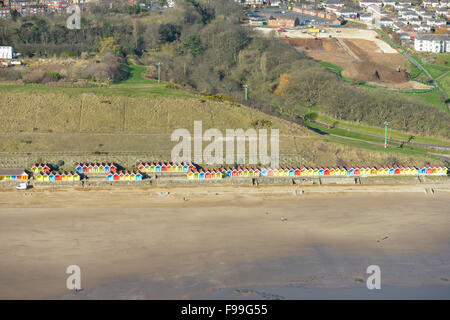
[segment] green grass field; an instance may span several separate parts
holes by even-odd
[[[329,129],[325,126],[315,123],[308,122],[308,125],[312,127],[336,136],[327,136],[326,139],[330,139],[337,142],[375,151],[386,152],[390,152],[393,154],[401,152],[403,155],[410,156],[430,156],[433,158],[437,159],[438,157],[429,154],[429,150],[421,147],[406,145],[401,146],[401,144],[396,142],[390,141],[388,136],[388,148],[384,149],[384,139],[370,136],[356,132],[338,128],[331,128]],[[450,151],[444,151],[440,154],[450,154]]]
[[[425,64],[424,66],[427,71],[431,74],[434,79],[435,77],[435,79],[439,77],[450,70],[450,66],[445,65],[429,64]]]
[[[329,62],[324,61],[320,61],[317,63],[323,67],[327,68],[339,74],[340,76],[343,69],[342,67],[336,65]]]
[[[445,112],[450,112],[447,105],[440,100],[441,93],[439,89],[435,89],[433,90],[428,92],[422,93],[406,94],[406,95],[420,99],[425,102],[426,102],[431,105],[436,107]]]
[[[147,67],[143,66],[136,65],[131,63],[128,63],[129,69],[129,76],[126,80],[115,83],[118,85],[127,86],[129,86],[154,84],[158,84],[156,80],[152,80],[146,79],[143,77],[147,70]]]
[[[450,73],[445,76],[437,80],[439,84],[443,89],[446,93],[448,98],[449,97],[450,99]]]

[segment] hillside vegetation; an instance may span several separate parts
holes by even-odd
[[[432,107],[425,101],[421,102],[383,89],[365,90],[344,82],[333,72],[320,66],[309,58],[288,45],[274,39],[262,39],[240,24],[242,16],[242,7],[230,0],[179,0],[175,9],[159,12],[144,12],[123,2],[113,2],[113,10],[106,4],[99,6],[93,5],[90,11],[83,15],[82,29],[74,31],[65,29],[63,17],[50,20],[35,17],[18,19],[5,27],[0,34],[0,42],[13,44],[22,53],[29,56],[90,57],[97,52],[101,52],[106,42],[117,56],[133,55],[138,63],[150,66],[162,61],[162,80],[177,82],[206,94],[223,94],[243,101],[243,85],[249,84],[249,106],[274,114],[282,115],[298,122],[304,120],[312,107],[338,120],[361,122],[380,127],[388,120],[392,128],[413,134],[429,135],[450,138],[450,114]],[[96,79],[98,71],[93,65],[89,76]],[[154,79],[156,75],[155,68],[147,75]]]
[[[187,128],[192,134],[194,121],[202,121],[204,131],[210,128],[219,128],[225,135],[225,129],[250,128],[262,128],[254,123],[265,123],[267,128],[275,128],[280,130],[280,149],[281,163],[287,165],[342,165],[397,164],[404,163],[420,165],[424,163],[441,163],[438,157],[410,150],[388,149],[354,141],[347,142],[335,137],[322,136],[299,125],[233,102],[218,102],[202,96],[193,95],[179,89],[169,88],[141,78],[143,69],[131,66],[133,77],[126,81],[104,88],[62,88],[53,86],[35,85],[15,86],[7,85],[0,86],[0,152],[43,159],[47,156],[70,154],[93,154],[86,159],[100,159],[98,161],[108,161],[118,154],[146,154],[147,159],[163,159],[170,160],[172,147],[176,144],[169,139],[174,129]],[[138,87],[140,94],[136,97],[126,94]]]

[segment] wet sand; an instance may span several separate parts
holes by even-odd
[[[434,194],[426,193],[424,185],[303,187],[231,188],[218,187],[200,188],[145,188],[80,191],[76,190],[10,192],[0,191],[0,299],[175,299],[224,298],[238,299],[353,298],[372,298],[365,284],[367,266],[375,264],[381,267],[382,288],[375,298],[450,298],[450,186],[443,184],[433,186]],[[80,266],[82,291],[76,294],[66,289],[66,267],[74,264]],[[414,296],[411,292],[423,294]]]

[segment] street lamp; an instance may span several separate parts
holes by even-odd
[[[244,84],[246,85],[243,85],[245,92],[245,99],[247,102],[248,98],[248,89],[249,85],[248,84]]]
[[[385,123],[384,121],[385,129],[385,140],[384,147],[386,150],[387,146],[387,129],[389,124],[390,123],[386,121]]]
[[[156,64],[158,67],[158,83],[161,83],[161,65],[164,63],[159,62]]]

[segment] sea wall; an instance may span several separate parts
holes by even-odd
[[[219,179],[213,179],[191,180],[177,174],[159,174],[140,181],[107,181],[105,175],[95,175],[89,176],[84,180],[72,182],[65,181],[47,182],[40,182],[33,179],[29,180],[29,185],[33,188],[39,189],[78,188],[88,188],[129,187],[154,186],[160,187],[219,186],[271,186],[294,185],[367,185],[411,184],[434,183],[443,183],[450,182],[450,178],[446,176],[420,176],[372,177],[267,177],[239,177]],[[0,181],[0,189],[14,189],[21,181],[11,181]]]

